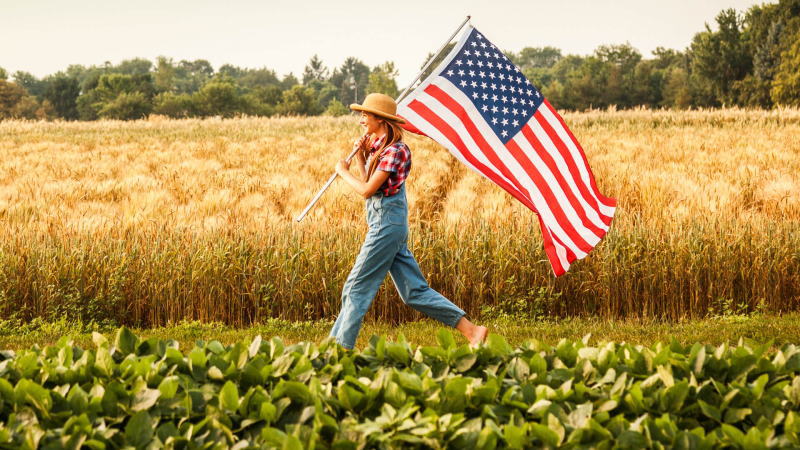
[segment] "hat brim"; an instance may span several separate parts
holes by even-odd
[[[406,122],[405,120],[398,116],[391,115],[380,111],[357,104],[351,104],[350,109],[354,111],[361,111],[368,112],[383,118],[389,120],[396,122],[400,124],[405,124]]]

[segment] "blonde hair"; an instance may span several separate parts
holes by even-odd
[[[403,130],[397,122],[383,118],[383,122],[387,125],[386,136],[379,149],[375,153],[370,163],[367,173],[367,180],[371,179],[370,178],[377,168],[381,154],[386,148],[395,144],[398,142],[402,141],[403,135]]]

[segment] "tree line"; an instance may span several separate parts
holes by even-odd
[[[610,107],[685,108],[735,106],[769,108],[782,105],[800,106],[800,0],[783,0],[775,4],[757,5],[742,13],[727,8],[718,14],[713,27],[706,24],[705,30],[696,33],[689,47],[682,51],[658,47],[648,59],[629,44],[601,45],[590,56],[565,55],[555,47],[527,47],[518,52],[506,52],[556,108],[574,110]],[[160,56],[155,62],[139,58],[124,61],[117,65],[90,66],[72,65],[65,70],[41,79],[21,70],[10,75],[0,67],[0,118],[87,120],[106,119],[139,119],[155,113],[175,118],[248,115],[259,116],[286,115],[341,115],[349,112],[345,105],[361,100],[369,92],[381,92],[393,96],[398,94],[397,71],[391,60],[372,68],[355,57],[347,58],[341,66],[330,69],[315,55],[307,64],[300,79],[290,73],[280,78],[274,70],[242,68],[227,64],[215,70],[207,60],[179,61]]]

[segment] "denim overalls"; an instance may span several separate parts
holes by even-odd
[[[366,214],[369,230],[355,263],[343,287],[341,311],[330,333],[341,345],[349,349],[353,349],[364,317],[388,271],[404,303],[425,314],[451,327],[455,326],[466,313],[436,291],[429,287],[416,261],[407,246],[408,230],[408,210],[404,182],[397,193],[386,198],[380,190],[366,200]]]

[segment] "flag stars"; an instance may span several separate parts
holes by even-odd
[[[517,104],[518,101],[517,98],[513,97],[511,99],[512,104]]]
[[[484,56],[487,58],[489,58],[491,54],[488,52],[484,52]]]
[[[468,66],[472,66],[474,64],[472,60],[467,60],[467,64]]]
[[[474,48],[475,47],[477,46],[477,43],[474,41],[472,41],[471,44]]]
[[[500,73],[499,76],[500,80],[505,80],[505,75],[502,73]]]
[[[467,86],[467,82],[464,80],[463,79],[460,83],[461,87],[465,87]]]
[[[535,94],[537,98],[540,98],[541,96],[539,92],[537,91]]]
[[[493,125],[497,125],[498,123],[498,119],[495,117],[493,117],[491,121]]]
[[[497,113],[499,110],[497,106],[493,106],[491,109],[491,110],[493,113]]]
[[[502,130],[501,134],[503,137],[507,137],[508,136],[508,132],[506,130]]]
[[[505,116],[506,113],[507,115],[509,111],[508,108],[504,107],[503,109],[502,107],[502,112]]]
[[[475,75],[475,71],[471,70],[469,72],[469,76],[472,77],[476,76]]]
[[[496,95],[492,95],[492,99],[495,103],[498,99],[498,96]]]
[[[517,120],[513,120],[512,123],[513,126],[515,127],[519,126],[519,121]]]
[[[483,93],[481,97],[482,99],[483,100],[487,100],[488,98],[488,94],[484,93],[484,95]]]
[[[486,75],[484,71],[480,71],[479,74],[479,75],[481,78],[485,78],[486,76]],[[485,89],[485,86],[484,87]]]
[[[487,113],[489,109],[487,105],[484,104],[481,109],[485,114],[486,111]]]
[[[533,94],[533,93],[529,88],[527,91],[526,89],[526,93],[528,96],[532,96]]]
[[[469,50],[465,50],[463,53],[465,54],[463,55],[470,56],[471,54]]]
[[[474,99],[478,99],[479,96],[477,92],[473,92],[472,94],[472,98]]]
[[[505,92],[507,89],[505,85],[501,85],[500,88],[501,91]]]
[[[492,90],[496,90],[497,89],[497,85],[494,83],[493,82],[490,86]]]
[[[503,103],[507,103],[508,100],[506,96],[502,96],[501,99],[501,100]]]
[[[461,60],[456,60],[456,64],[459,66],[461,66],[463,64]]]
[[[448,76],[452,76],[454,75],[454,71],[452,70],[448,70],[447,73]]]
[[[508,119],[503,119],[501,122],[502,125],[504,126],[508,125]]]
[[[459,76],[464,76],[465,72],[463,70],[459,70],[458,73]]]
[[[494,73],[495,72],[490,72],[489,75],[490,79],[494,80],[496,76]]]
[[[478,67],[482,67],[481,68],[485,65],[484,64],[481,60],[478,60],[477,63]]]
[[[477,86],[477,82],[473,81],[472,81],[470,85],[471,87],[476,88],[477,88],[478,84]]]
[[[515,107],[512,111],[512,114],[516,116],[517,114],[518,116],[519,112]]]
[[[486,82],[482,82],[481,84],[481,88],[484,89],[486,89],[488,85],[487,84]]]
[[[480,46],[483,48],[486,48],[487,46],[485,42],[481,42]]]

